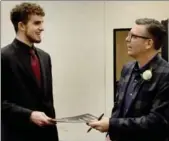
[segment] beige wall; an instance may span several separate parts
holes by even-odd
[[[42,43],[37,46],[49,52],[52,58],[53,70],[54,98],[57,117],[68,116],[89,112],[97,116],[104,112],[109,116],[113,105],[113,29],[116,28],[128,28],[132,26],[136,18],[145,17],[151,17],[160,20],[168,18],[169,8],[169,2],[165,1],[165,2],[146,1],[138,2],[130,1],[132,2],[116,1],[79,1],[53,1],[49,2],[38,2],[44,7],[46,12],[45,23],[45,31],[43,35],[44,38]],[[91,141],[95,140],[99,141],[103,141],[105,134],[101,134],[96,131],[92,131],[88,134],[86,134],[88,127],[84,124],[58,124],[60,137],[61,141],[87,141],[85,140]],[[9,19],[9,11],[15,4],[20,2],[9,2],[1,1],[1,47],[12,41],[14,37],[14,31]]]

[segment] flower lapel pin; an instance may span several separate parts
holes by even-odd
[[[152,68],[148,70],[146,70],[141,74],[142,78],[146,81],[150,80],[152,77]]]

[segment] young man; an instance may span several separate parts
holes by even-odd
[[[137,19],[134,26],[129,33],[126,39],[128,50],[128,54],[136,60],[127,64],[123,67],[120,80],[118,86],[116,101],[113,109],[111,118],[106,118],[106,117],[99,121],[93,121],[88,124],[101,132],[108,132],[107,138],[110,138],[110,140],[123,141],[169,141],[168,134],[169,130],[167,129],[169,126],[169,63],[162,59],[158,53],[158,51],[163,44],[163,40],[166,34],[165,30],[161,23],[154,19],[142,18],[144,19]]]
[[[41,33],[44,29],[43,28],[43,18],[45,14],[43,10],[39,5],[32,3],[23,3],[19,5],[12,9],[10,17],[16,32],[16,37],[13,42],[6,46],[1,49],[1,77],[2,101],[1,99],[2,107],[2,137],[3,141],[58,141],[58,133],[56,125],[54,105],[53,100],[52,83],[51,60],[49,54],[34,46],[34,43],[41,43]]]

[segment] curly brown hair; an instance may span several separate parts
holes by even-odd
[[[10,15],[10,19],[13,25],[16,32],[18,31],[18,23],[21,22],[22,22],[26,24],[28,22],[30,15],[36,15],[45,16],[45,13],[42,7],[40,7],[40,5],[33,3],[25,2],[23,3],[22,3],[18,5],[17,5],[11,10]]]

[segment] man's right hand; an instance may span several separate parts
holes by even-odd
[[[54,125],[56,124],[56,120],[47,116],[44,112],[34,111],[31,113],[30,119],[32,122],[39,126]]]

